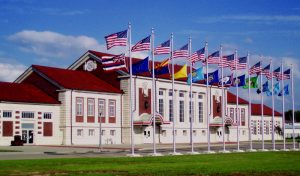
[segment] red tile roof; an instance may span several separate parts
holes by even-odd
[[[16,83],[0,82],[0,101],[17,102],[37,103],[52,104],[60,104],[60,102],[49,96],[45,93],[33,85],[27,84],[20,83],[22,84]]]
[[[228,91],[227,92],[227,103],[234,104],[236,104],[236,95]],[[247,104],[248,106],[249,102],[239,97],[238,100],[239,104]]]
[[[251,107],[251,111],[252,115],[261,115],[261,104],[252,104]],[[264,113],[262,114],[272,116],[272,108],[269,107],[265,105],[264,104],[263,109]],[[282,114],[280,112],[276,111],[274,111],[274,115],[277,116],[282,116]]]
[[[67,89],[81,90],[92,91],[101,92],[118,93],[122,93],[122,91],[121,90],[114,87],[108,83],[98,78],[92,74],[88,72],[84,71],[77,71],[65,69],[50,67],[34,65],[32,65],[32,68],[35,69],[45,75],[50,79],[55,82],[59,85]]]

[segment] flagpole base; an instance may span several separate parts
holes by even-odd
[[[233,152],[237,153],[241,153],[245,151],[243,150],[233,150]]]
[[[149,156],[154,156],[152,157],[160,156],[164,156],[160,153],[153,153],[149,154]]]
[[[257,150],[255,149],[251,149],[247,150],[247,152],[257,152]]]
[[[276,149],[272,149],[271,151],[275,151],[273,152],[280,151]]]
[[[292,148],[294,149],[291,149],[291,151],[298,151],[300,150],[296,148]]]
[[[217,152],[213,151],[205,151],[202,153],[207,154],[213,154]]]
[[[169,155],[175,156],[182,155],[181,153],[175,152],[171,152],[173,153],[169,153]]]
[[[282,149],[279,151],[291,151],[288,149]]]
[[[142,157],[142,155],[138,154],[128,154],[125,156],[130,157]]]
[[[188,152],[185,154],[192,155],[201,154],[198,152]]]
[[[228,150],[221,150],[217,153],[232,153]]]
[[[258,149],[258,151],[263,152],[270,151],[267,149]]]

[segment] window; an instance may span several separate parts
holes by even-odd
[[[22,118],[34,118],[34,112],[22,112]]]
[[[103,99],[99,99],[98,102],[98,109],[99,117],[105,117],[105,100]]]
[[[184,97],[184,92],[180,91],[179,93],[179,97]]]
[[[183,130],[183,136],[187,136],[187,130]]]
[[[184,101],[182,100],[180,101],[179,102],[179,119],[180,117],[179,121],[181,122],[184,122]]]
[[[109,117],[116,117],[116,106],[115,108],[116,104],[116,101],[114,100],[109,100],[109,112],[108,110],[109,114]]]
[[[12,111],[3,111],[3,113],[2,117],[5,118],[11,118],[12,116]]]
[[[46,119],[52,119],[52,113],[48,112],[46,112],[43,114],[43,118]]]
[[[241,125],[244,126],[245,126],[245,108],[241,108]]]
[[[204,130],[201,131],[202,136],[205,136],[206,135],[206,131]]]
[[[87,101],[87,116],[93,116],[91,117],[95,116],[94,110],[95,104],[95,103],[94,99],[88,98]]]
[[[246,131],[244,130],[242,130],[242,135],[246,135]]]
[[[257,133],[257,121],[253,121],[253,130],[252,134],[256,135]]]
[[[173,121],[173,116],[174,118],[173,111],[173,100],[169,100],[169,118],[172,123]]]
[[[196,130],[193,130],[193,136],[196,136],[197,134]]]
[[[189,122],[191,122],[191,118],[193,123],[194,121],[194,102],[189,102],[189,114],[190,118],[189,116]]]
[[[162,130],[162,136],[165,137],[166,137],[166,130]]]
[[[203,103],[202,102],[198,102],[198,111],[199,119],[199,123],[203,123]]]
[[[173,96],[173,92],[172,89],[170,89],[168,94],[169,96]]]
[[[163,117],[164,115],[164,103],[163,99],[159,99],[159,115],[160,113]]]
[[[198,99],[203,99],[203,95],[202,94],[198,94]]]
[[[110,134],[111,136],[115,136],[115,132],[117,131],[114,130],[110,130]]]
[[[162,95],[160,96],[164,95],[164,93],[163,89],[159,89],[159,95]]]
[[[89,136],[95,136],[95,130],[93,129],[89,129]]]
[[[101,135],[104,136],[105,134],[105,130],[101,130]]]
[[[230,117],[233,121],[234,119],[234,108],[230,108]]]
[[[83,136],[83,129],[77,129],[77,136]]]
[[[76,98],[76,116],[83,116],[83,98]]]
[[[265,134],[269,135],[270,133],[270,121],[266,121],[266,133]]]

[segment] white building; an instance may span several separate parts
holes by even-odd
[[[129,89],[129,75],[126,69],[109,72],[102,70],[101,57],[111,55],[94,51],[88,51],[72,64],[69,68],[65,69],[33,65],[17,78],[15,83],[0,83],[0,90],[10,90],[3,85],[24,86],[29,86],[29,90],[37,90],[52,102],[44,102],[44,98],[40,98],[41,102],[32,102],[31,100],[34,96],[26,97],[26,92],[22,90],[11,90],[17,92],[14,96],[23,101],[12,100],[5,101],[5,93],[0,95],[1,126],[0,145],[9,145],[14,135],[21,135],[21,131],[26,130],[26,118],[16,119],[15,112],[31,112],[37,115],[30,119],[34,125],[30,126],[35,135],[32,143],[37,145],[46,144],[56,145],[60,144],[67,145],[90,145],[99,143],[100,126],[101,124],[102,144],[111,144],[130,143],[130,127],[129,104],[131,95]],[[193,132],[190,131],[189,108],[189,96],[190,86],[186,84],[186,78],[175,82],[175,100],[172,99],[171,82],[169,73],[156,77],[156,108],[160,115],[156,115],[156,143],[172,143],[172,122],[174,117],[176,142],[181,143],[189,143],[191,133],[195,142],[206,142],[209,133],[212,142],[219,142],[223,140],[222,128],[222,90],[217,86],[211,86],[207,89],[205,85],[200,83],[193,84],[193,93],[191,106],[193,121]],[[143,73],[133,77],[133,89],[132,96],[134,100],[134,140],[135,144],[152,143],[153,138],[151,109],[152,81],[150,73]],[[225,97],[225,136],[226,141],[236,141],[237,127],[235,112],[235,95],[228,92]],[[241,122],[240,127],[241,141],[247,141],[249,132],[248,123],[248,102],[242,100],[239,105]],[[44,135],[43,129],[51,127],[41,127],[40,122],[52,121],[52,139]],[[7,127],[19,120],[18,130],[13,126],[13,132],[7,133]],[[259,114],[252,112],[251,123],[258,121]],[[6,122],[8,111],[12,112],[10,122]],[[277,124],[281,124],[280,112],[276,116]],[[207,131],[207,123],[208,118],[210,123],[210,132]],[[47,114],[51,113],[51,119],[44,118]],[[266,113],[265,120],[270,119],[270,114]],[[175,65],[175,73],[181,66]],[[206,116],[208,108],[209,118]],[[172,103],[174,103],[174,109],[172,109]]]

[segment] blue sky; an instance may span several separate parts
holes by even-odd
[[[225,0],[221,1],[205,0],[191,0],[187,1],[177,0],[154,0],[150,1],[132,0],[125,1],[103,0],[72,1],[62,0],[42,1],[34,0],[0,0],[0,41],[0,81],[12,81],[30,65],[35,64],[64,67],[69,65],[82,54],[89,49],[105,51],[104,36],[127,28],[128,21],[132,23],[132,39],[133,43],[150,34],[151,27],[155,28],[156,40],[156,45],[166,40],[172,31],[174,35],[174,44],[176,49],[187,42],[189,36],[191,36],[194,50],[203,47],[205,41],[209,42],[209,53],[219,49],[221,43],[225,54],[230,54],[237,48],[239,56],[245,56],[249,50],[251,57],[251,66],[262,57],[265,66],[271,58],[277,67],[283,59],[286,67],[293,63],[295,72],[295,94],[300,93],[299,87],[300,75],[300,1],[294,0],[285,1],[273,0]],[[287,96],[287,108],[291,108],[290,96]],[[296,102],[296,108],[300,110],[300,103]],[[241,91],[242,96],[246,96],[246,91]],[[254,96],[255,101],[259,101],[259,96]],[[111,51],[117,53],[121,48]],[[279,102],[276,109],[280,110]],[[281,101],[277,97],[276,101]]]

